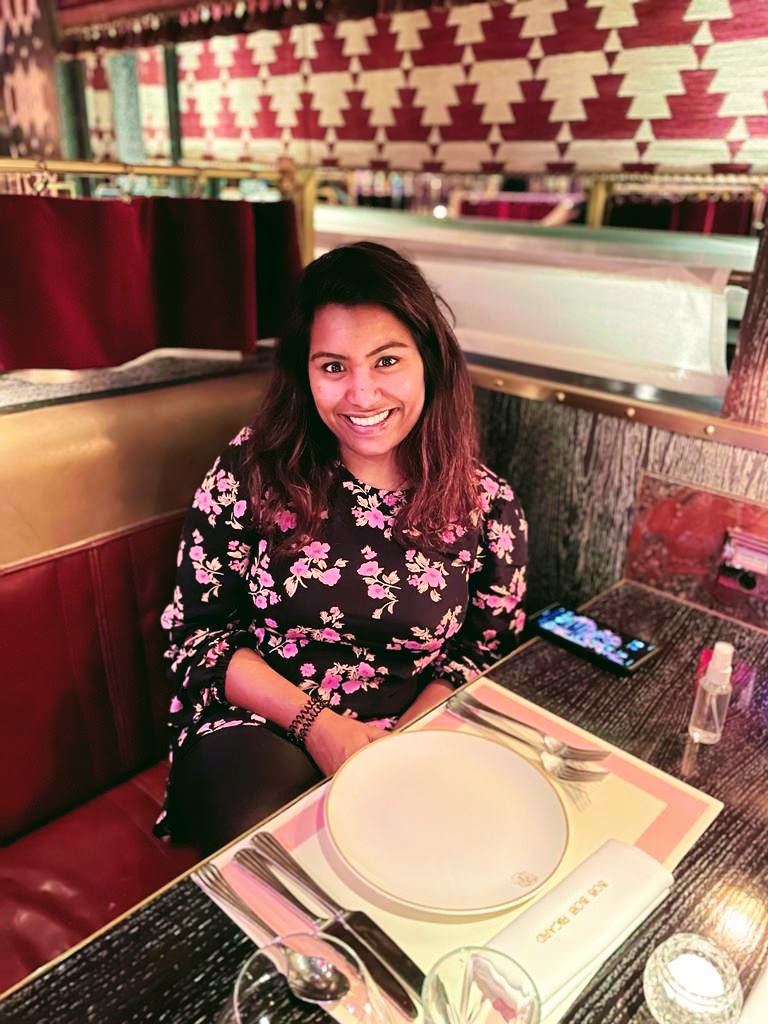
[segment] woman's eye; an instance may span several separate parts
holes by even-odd
[[[391,355],[386,355],[381,357],[378,365],[385,367],[395,366],[399,361],[397,358]]]
[[[336,374],[342,372],[343,368],[342,364],[337,361],[333,361],[335,362],[330,362],[323,365],[323,370],[328,373],[332,374]]]

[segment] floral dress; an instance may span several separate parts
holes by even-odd
[[[355,479],[340,463],[321,535],[290,555],[273,555],[267,541],[256,532],[247,498],[247,484],[239,470],[241,447],[249,432],[245,427],[215,462],[198,489],[186,521],[178,553],[177,586],[161,621],[171,636],[167,656],[175,692],[170,705],[171,755],[182,745],[220,729],[264,724],[264,717],[227,703],[223,685],[230,657],[242,646],[256,651],[276,671],[338,712],[386,726],[393,724],[429,682],[437,678],[458,686],[509,652],[522,627],[527,551],[527,522],[510,485],[480,464],[477,468],[480,502],[474,522],[468,527],[447,526],[440,554],[421,552],[415,535],[413,546],[400,544],[392,535],[393,520],[408,492],[376,489]],[[278,528],[287,533],[295,524],[294,514],[287,508],[277,515]],[[168,834],[165,810],[158,821],[158,834]]]

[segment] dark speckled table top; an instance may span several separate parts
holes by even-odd
[[[170,349],[155,350],[138,360],[119,366],[74,371],[64,370],[23,370],[0,373],[0,415],[63,403],[82,401],[172,385],[209,377],[225,376],[264,369],[271,367],[273,350],[263,342],[257,351],[243,356],[235,352],[205,353],[190,354],[186,349],[175,353]]]
[[[746,992],[768,958],[768,788],[768,632],[742,626],[636,584],[624,582],[598,596],[591,605],[596,615],[618,629],[656,641],[663,648],[657,658],[632,678],[617,677],[538,639],[528,643],[488,673],[497,682],[722,800],[725,809],[677,867],[675,887],[665,902],[602,968],[599,974],[566,1017],[563,1024],[647,1024],[651,1020],[643,1000],[641,979],[644,965],[654,946],[674,932],[692,930],[709,935],[732,952]],[[251,948],[247,937],[187,879],[182,879],[95,939],[32,978],[0,1002],[0,1021],[6,1024],[67,1024],[71,1022],[213,1024],[232,989],[239,965]],[[720,744],[697,748],[685,740],[699,650],[719,639],[733,642],[739,658],[759,669],[750,707],[730,713]],[[322,1010],[295,1002],[286,992],[276,993],[284,1023],[328,1021]]]

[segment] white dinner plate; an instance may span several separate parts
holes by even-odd
[[[569,837],[566,812],[553,785],[538,768],[506,746],[475,734],[437,730],[423,730],[398,734],[366,746],[345,763],[330,784],[325,813],[329,836],[340,857],[359,878],[387,897],[411,907],[450,914],[474,914],[504,909],[527,898],[553,874],[563,857]]]

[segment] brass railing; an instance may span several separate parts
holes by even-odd
[[[28,185],[27,191],[40,194],[55,193],[60,185],[62,176],[101,178],[106,177],[131,177],[141,176],[191,180],[202,185],[211,180],[233,181],[258,180],[273,184],[286,198],[290,198],[296,205],[302,255],[305,264],[314,258],[314,232],[313,215],[315,199],[315,171],[295,167],[287,162],[277,168],[269,168],[231,163],[189,165],[149,164],[131,164],[114,161],[95,162],[76,160],[42,160],[18,158],[0,158],[0,178],[6,177],[6,185],[16,179],[19,183]]]

